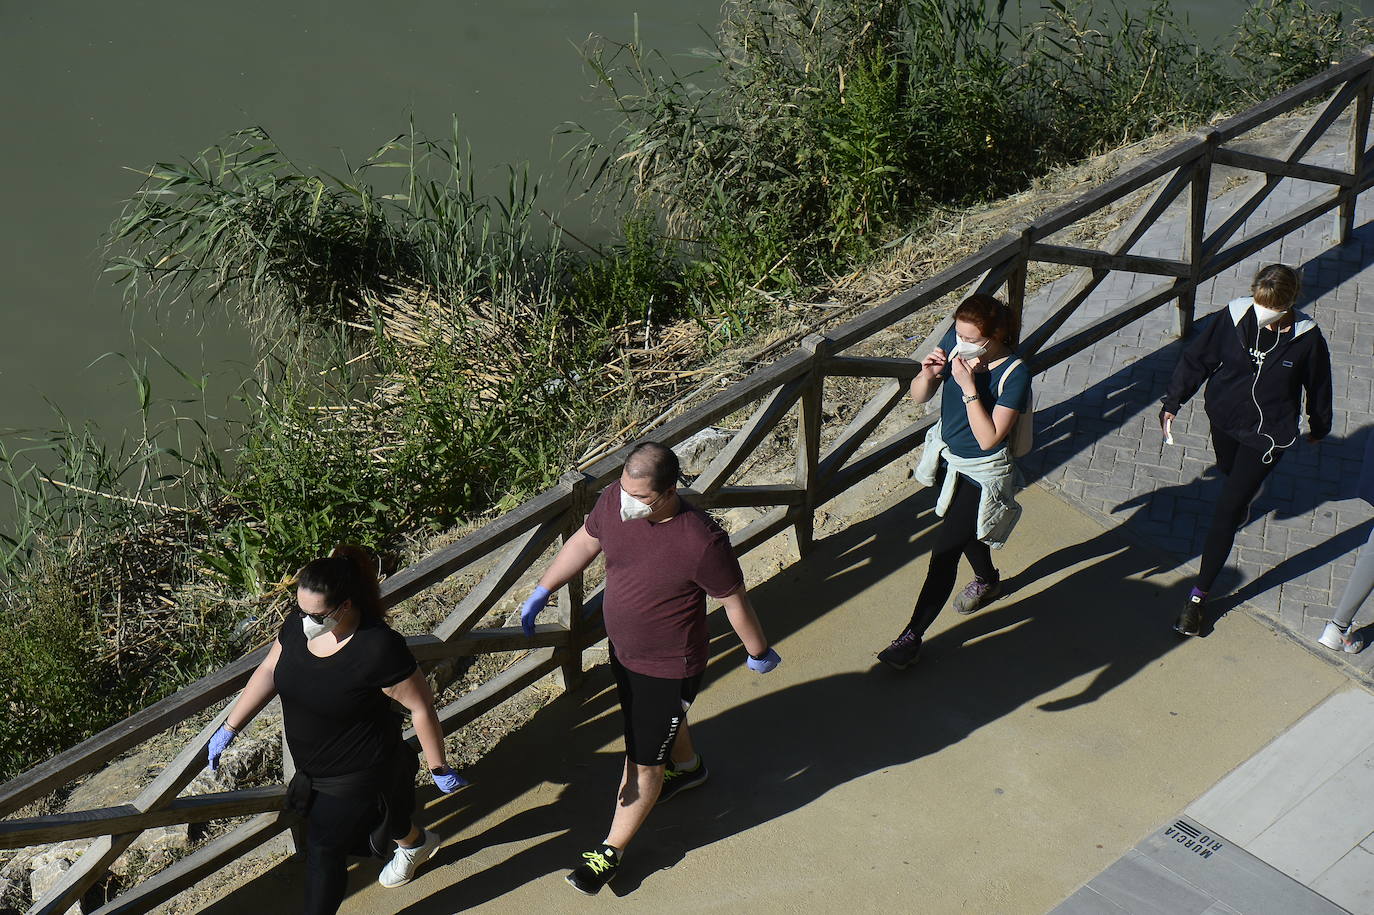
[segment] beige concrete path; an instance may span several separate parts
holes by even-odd
[[[713,615],[714,653],[705,690],[692,712],[694,735],[711,769],[711,781],[655,811],[611,887],[594,900],[575,893],[562,876],[605,832],[620,761],[620,724],[608,673],[597,667],[582,690],[557,699],[468,773],[474,786],[450,799],[425,793],[424,819],[445,838],[439,854],[411,885],[388,892],[373,885],[378,864],[355,866],[345,913],[560,912],[797,912],[1041,913],[1051,908],[1349,680],[1310,652],[1238,611],[1223,618],[1209,638],[1180,642],[1168,628],[1187,587],[1173,570],[1152,571],[1137,547],[1038,487],[1024,492],[1025,520],[997,559],[1013,591],[976,616],[942,615],[920,663],[902,674],[876,666],[874,655],[904,624],[924,571],[933,517],[930,493],[904,483],[859,520],[825,539],[805,562],[781,569],[764,554],[750,564],[756,604],[785,662],[762,678],[743,669],[744,654],[718,611]],[[218,913],[293,911],[299,897],[298,861],[288,861],[203,911]]]

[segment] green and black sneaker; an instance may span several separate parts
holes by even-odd
[[[602,844],[597,850],[583,853],[584,862],[574,869],[566,878],[567,882],[579,891],[587,895],[596,895],[600,889],[614,878],[620,863],[620,852],[612,846]]]
[[[665,769],[663,787],[656,803],[661,804],[683,791],[699,786],[707,781],[709,774],[703,758],[699,757],[696,766],[690,770],[676,769],[670,766]]]

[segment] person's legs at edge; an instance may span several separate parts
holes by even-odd
[[[893,667],[904,668],[913,663],[918,655],[923,635],[936,618],[953,591],[957,577],[959,560],[971,542],[976,540],[977,515],[982,489],[966,479],[960,478],[945,515],[938,523],[926,576],[909,623],[896,640],[878,655],[879,659]]]
[[[1335,613],[1319,638],[1320,642],[1327,647],[1353,653],[1360,651],[1364,646],[1363,639],[1354,637],[1353,617],[1374,590],[1374,530],[1359,553],[1356,564]]]
[[[687,709],[699,688],[700,675],[682,681],[648,676],[631,672],[619,662],[612,646],[610,659],[624,718],[626,755],[610,829],[600,847],[583,854],[584,862],[568,874],[567,881],[581,892],[592,896],[614,877],[624,852],[659,798],[670,753],[677,748],[679,735],[685,730]],[[692,747],[689,736],[683,748]]]
[[[366,832],[376,814],[376,800],[361,798],[342,798],[315,792],[312,798],[306,824],[305,874],[305,897],[303,911],[308,915],[333,915],[342,903],[346,889],[347,854]]]
[[[390,860],[379,875],[378,881],[383,887],[393,888],[409,882],[421,866],[433,857],[439,848],[440,839],[438,835],[415,824],[412,819],[415,808],[415,788],[414,775],[418,762],[417,754],[403,747],[396,753],[384,787],[385,820],[379,829],[392,844]],[[386,840],[378,841],[374,837],[373,846],[384,853],[387,849]]]
[[[1279,449],[1273,451],[1269,462],[1264,462],[1264,452],[1241,445],[1229,435],[1214,429],[1212,435],[1218,466],[1225,476],[1204,544],[1199,573],[1184,609],[1175,624],[1175,629],[1183,635],[1197,635],[1201,627],[1203,603],[1230,555],[1236,534],[1247,519],[1251,504],[1265,481],[1285,452]]]

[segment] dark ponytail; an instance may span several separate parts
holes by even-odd
[[[363,621],[371,623],[386,623],[385,613],[381,605],[380,590],[375,561],[367,550],[355,545],[339,545],[329,557],[314,559],[300,570],[296,578],[297,586],[323,595],[327,607],[333,609],[348,601],[358,610]]]

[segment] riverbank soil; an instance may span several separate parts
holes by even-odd
[[[785,663],[772,675],[753,675],[719,610],[712,615],[713,656],[702,695],[692,710],[693,734],[711,770],[710,782],[654,812],[609,889],[629,911],[801,911],[1044,912],[1112,862],[1348,680],[1305,650],[1240,612],[1224,617],[1208,639],[1180,642],[1168,626],[1188,586],[1168,562],[1142,574],[1136,546],[1037,486],[1023,493],[1024,519],[998,560],[1010,592],[974,616],[942,615],[917,666],[900,673],[877,665],[873,654],[901,629],[924,573],[934,522],[931,491],[915,488],[898,466],[832,506],[836,530],[802,563],[792,563],[784,536],[747,559],[756,605]],[[391,891],[375,886],[377,863],[357,864],[343,912],[579,911],[609,902],[584,899],[561,878],[605,832],[619,764],[620,720],[608,671],[601,665],[580,689],[555,700],[468,771],[474,786],[451,799],[425,792],[422,819],[445,839],[439,853],[412,884]],[[265,910],[300,894],[299,860],[287,860],[200,909],[207,914]]]

